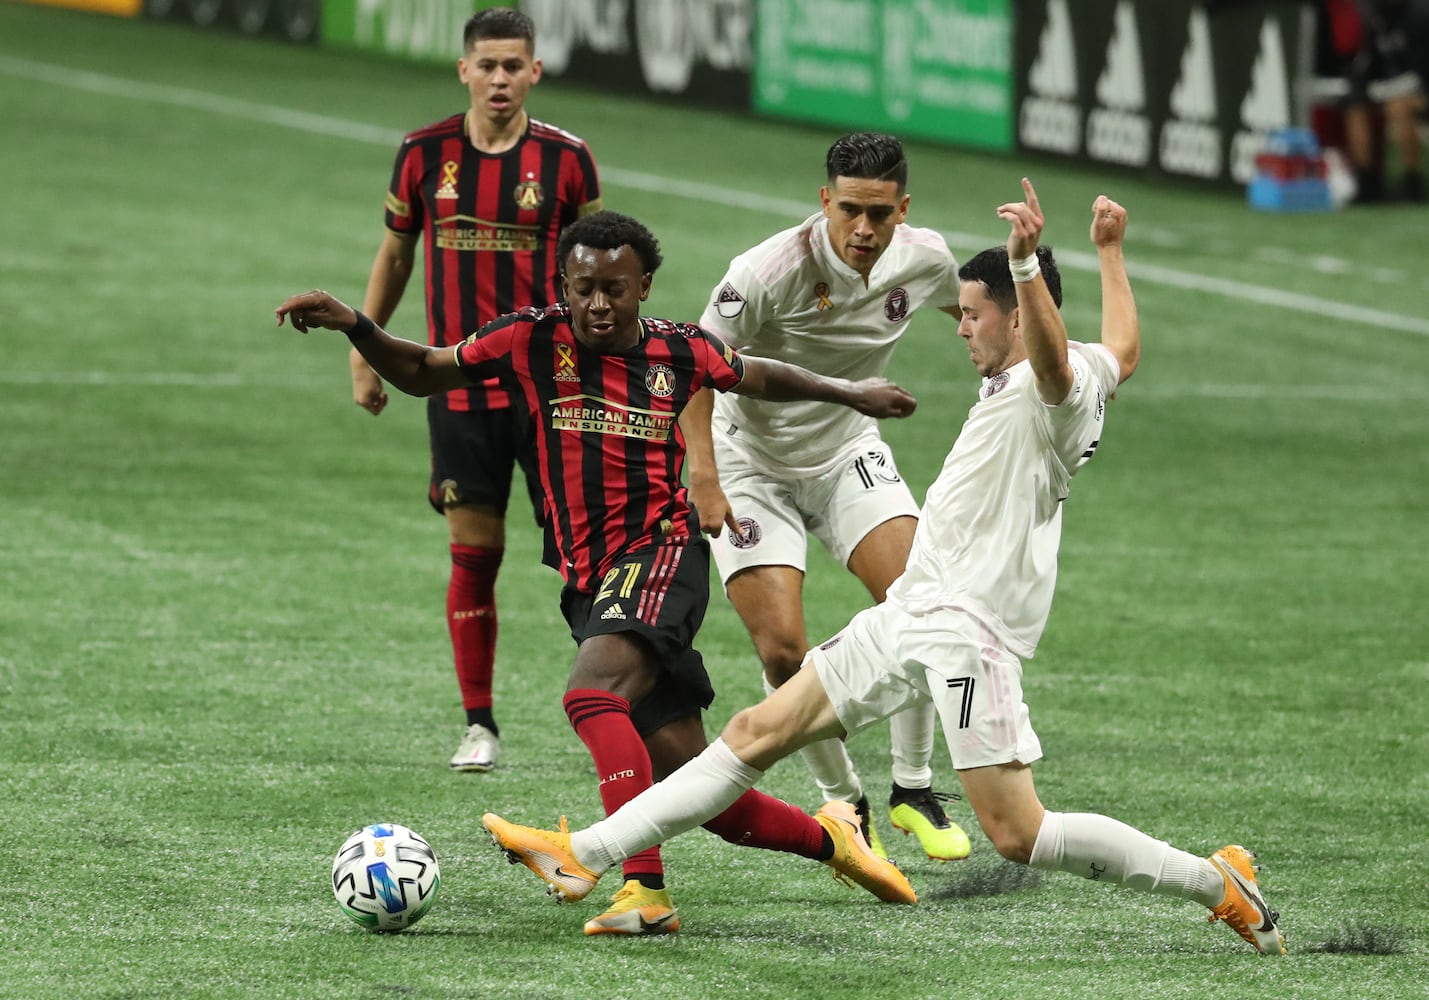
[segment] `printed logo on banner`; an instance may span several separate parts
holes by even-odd
[[[1115,9],[1113,33],[1107,45],[1106,64],[1096,84],[1096,93],[1099,106],[1088,115],[1086,145],[1088,154],[1094,159],[1135,166],[1145,166],[1150,160],[1150,122],[1145,113],[1145,76],[1134,8],[1130,0],[1122,0]]]
[[[456,53],[451,41],[461,37],[465,20],[471,15],[470,3],[463,4],[458,0],[437,0],[419,5],[406,0],[359,0],[345,5],[352,19],[350,40],[363,48],[372,48],[390,54],[447,62]],[[302,3],[280,5],[292,10],[302,7]],[[328,40],[329,26],[325,21],[323,28],[324,41]],[[335,29],[334,40],[341,40],[341,29]],[[273,3],[274,10],[281,6]]]
[[[1162,129],[1159,145],[1160,166],[1168,172],[1213,179],[1221,174],[1223,151],[1217,121],[1214,60],[1208,19],[1204,9],[1198,6],[1192,8],[1188,25],[1188,39],[1181,59],[1179,76],[1170,96],[1170,116]]]
[[[760,97],[772,105],[782,105],[788,98],[790,90],[786,56],[791,42],[789,5],[779,0],[765,0],[760,6],[756,39],[759,52],[756,70],[756,81]]]
[[[1254,174],[1254,157],[1263,149],[1266,131],[1290,125],[1289,83],[1280,24],[1273,15],[1267,15],[1261,26],[1258,52],[1252,69],[1249,89],[1239,107],[1243,127],[1234,134],[1231,149],[1231,174],[1236,183],[1247,184]]]
[[[635,21],[641,66],[646,84],[654,91],[680,93],[688,87],[694,67],[699,63],[706,63],[715,69],[727,71],[749,70],[752,66],[753,0],[637,0]]]
[[[886,0],[883,12],[880,86],[883,108],[892,119],[901,121],[911,116],[918,100],[918,75],[916,67],[915,39],[919,31],[918,14],[907,0]]]
[[[618,55],[627,52],[627,23],[629,0],[521,0],[521,8],[538,27],[536,57],[542,60],[545,71],[558,76],[567,69],[574,49],[582,44],[598,53]]]
[[[1074,38],[1067,0],[1047,0],[1047,19],[1039,39],[1037,54],[1029,71],[1029,93],[1023,100],[1019,115],[1019,139],[1024,147],[1068,154],[1077,154],[1081,147],[1081,117],[1077,102],[1077,81]]]

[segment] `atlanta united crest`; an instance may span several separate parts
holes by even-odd
[[[652,364],[645,376],[645,385],[652,397],[661,398],[667,398],[675,392],[675,375],[673,370],[670,366],[663,364]]]
[[[540,184],[535,178],[535,174],[528,174],[526,180],[516,186],[512,194],[519,209],[532,210],[538,208],[544,200],[544,193]]]

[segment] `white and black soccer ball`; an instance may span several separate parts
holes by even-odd
[[[351,919],[369,930],[389,932],[401,931],[413,925],[427,912],[434,901],[440,884],[439,864],[434,851],[423,837],[405,826],[389,823],[371,824],[353,833],[340,848],[333,862],[332,883],[337,905]]]

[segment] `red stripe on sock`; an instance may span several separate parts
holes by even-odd
[[[609,692],[593,689],[574,689],[565,694],[563,705],[574,730],[588,750],[596,768],[603,807],[608,815],[652,785],[653,773],[647,750],[630,717],[630,705],[626,700]],[[664,875],[658,845],[633,855],[624,862],[623,870],[626,881],[642,875]]]
[[[822,848],[824,831],[814,817],[788,803],[752,789],[747,791],[728,808],[703,826],[734,845],[786,852],[818,861]]]
[[[493,675],[498,626],[494,586],[505,549],[473,547],[451,544],[452,567],[446,602],[447,621],[453,648],[455,668],[465,709],[490,708],[492,703]]]

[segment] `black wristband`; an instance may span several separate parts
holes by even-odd
[[[350,342],[354,343],[372,336],[376,331],[376,326],[371,319],[359,311],[354,310],[356,315],[356,321],[352,327],[344,331]]]

